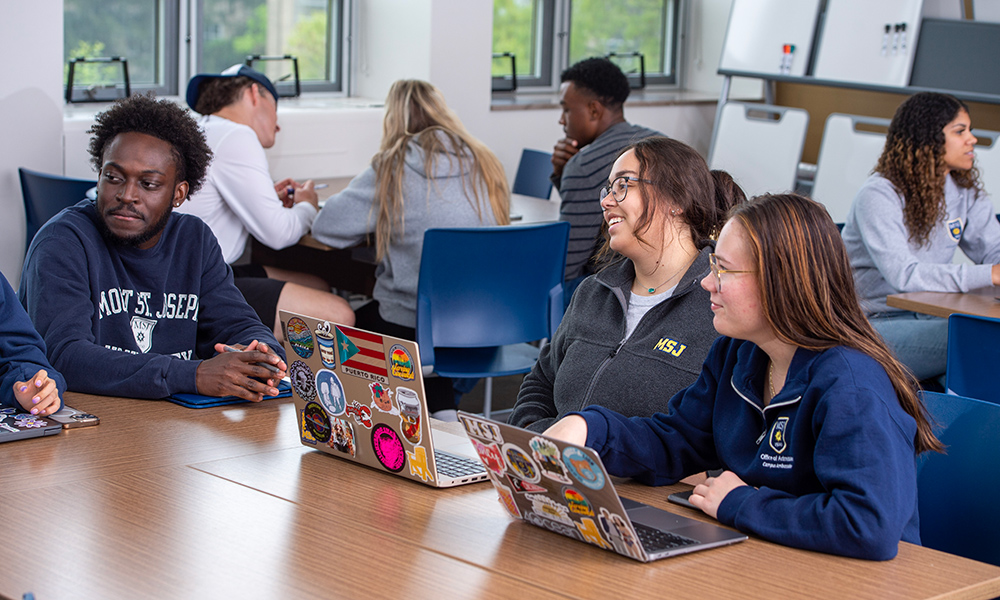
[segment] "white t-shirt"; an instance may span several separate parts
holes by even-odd
[[[270,248],[281,249],[293,245],[308,232],[318,211],[309,202],[301,202],[290,208],[285,208],[275,192],[265,153],[253,129],[221,117],[202,116],[199,121],[214,155],[203,187],[180,206],[176,211],[198,216],[209,225],[219,242],[226,262],[233,263],[243,254],[249,234]]]
[[[676,287],[676,285],[660,293],[649,296],[640,296],[631,291],[626,318],[626,330],[625,339],[629,338],[644,315],[652,308],[671,296]]]

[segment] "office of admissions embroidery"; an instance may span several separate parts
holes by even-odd
[[[686,348],[686,345],[672,339],[664,337],[660,339],[654,347],[654,350],[662,351],[676,357],[680,357]]]

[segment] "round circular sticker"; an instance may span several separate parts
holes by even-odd
[[[308,358],[314,353],[314,343],[313,336],[306,323],[301,319],[297,317],[292,317],[287,323],[286,330],[289,343],[294,352],[302,358]]]
[[[395,377],[408,381],[412,381],[415,377],[413,363],[412,359],[406,349],[399,344],[391,346],[389,358],[391,368],[390,373]]]
[[[398,434],[389,426],[383,423],[379,423],[372,428],[372,446],[378,461],[387,469],[393,472],[400,472],[405,465],[406,456],[403,444]]]
[[[301,361],[294,361],[289,368],[289,378],[295,390],[303,400],[308,401],[315,400],[316,392],[315,379],[311,370],[307,364]]]
[[[303,411],[303,421],[308,432],[320,443],[325,443],[329,441],[331,436],[331,427],[329,417],[320,405],[314,402],[308,402]]]
[[[540,480],[541,476],[540,470],[534,460],[521,448],[511,443],[505,443],[502,447],[502,451],[504,459],[510,469],[523,479],[532,483],[536,483]]]
[[[579,448],[573,447],[568,447],[563,450],[562,456],[564,464],[572,477],[590,489],[598,490],[603,488],[605,484],[605,478],[603,472],[591,458]]]
[[[346,399],[344,389],[342,384],[337,376],[333,371],[322,369],[316,374],[315,381],[315,387],[318,392],[318,399],[331,415],[339,415],[343,414],[346,408]]]

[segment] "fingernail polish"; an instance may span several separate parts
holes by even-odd
[[[32,413],[33,415],[38,413],[38,409],[37,408],[33,408],[31,411],[31,415]]]
[[[37,404],[40,400],[40,397],[37,396],[31,399],[33,404]]]
[[[43,385],[43,381],[39,379],[35,381],[35,385],[38,387],[40,387]]]
[[[23,385],[19,390],[21,392],[25,392],[28,388],[28,386],[27,385]]]

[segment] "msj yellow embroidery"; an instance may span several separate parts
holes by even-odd
[[[687,347],[687,346],[669,338],[661,338],[654,347],[654,350],[659,350],[672,355],[672,356],[679,357]]]

